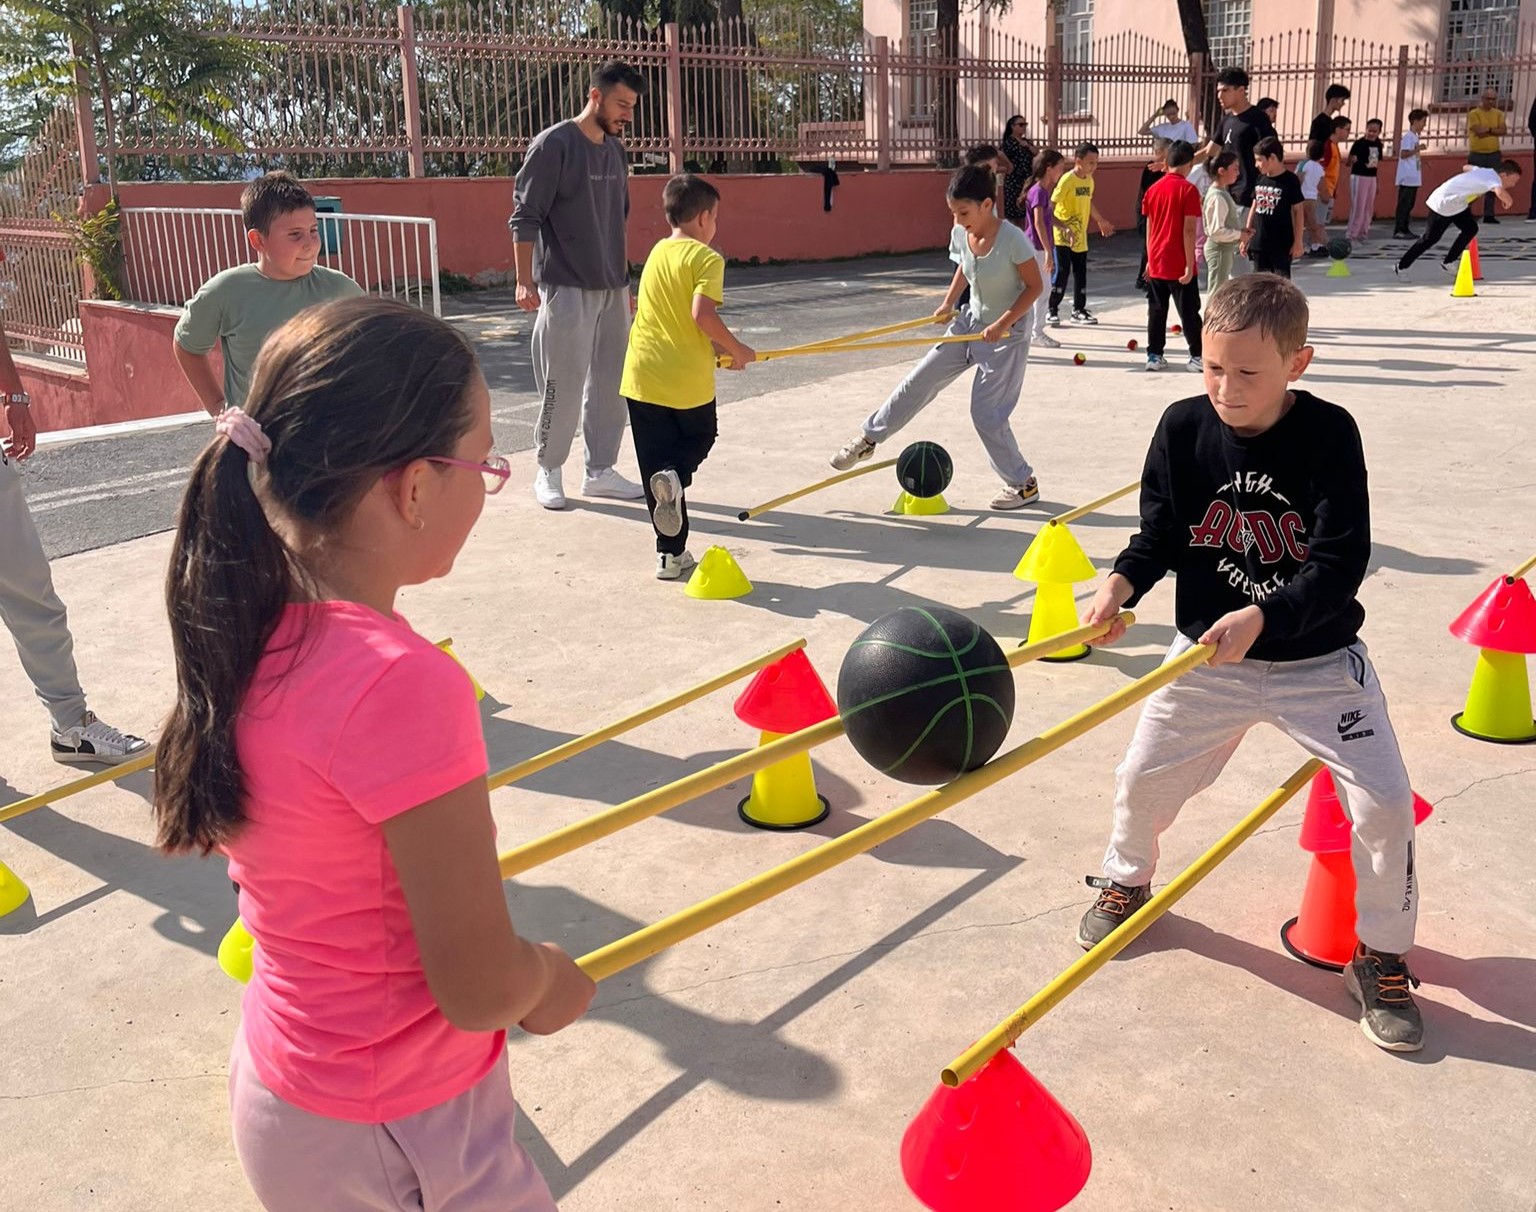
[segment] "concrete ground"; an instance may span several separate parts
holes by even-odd
[[[1359,256],[1350,280],[1305,267],[1318,358],[1304,385],[1351,408],[1363,429],[1372,478],[1375,543],[1365,626],[1417,789],[1436,806],[1420,833],[1421,942],[1412,955],[1429,1036],[1422,1054],[1386,1055],[1364,1040],[1339,978],[1288,958],[1276,931],[1297,910],[1307,869],[1294,802],[1132,948],[1021,1040],[1016,1054],[1083,1124],[1095,1154],[1079,1209],[1532,1211],[1536,1183],[1536,890],[1507,854],[1536,801],[1536,748],[1478,744],[1451,731],[1475,657],[1445,626],[1492,578],[1536,550],[1535,265],[1496,254],[1489,240],[1478,298],[1456,301],[1433,263],[1399,283],[1383,257]],[[952,1057],[1080,955],[1072,936],[1105,842],[1114,768],[1135,722],[1132,711],[1024,772],[862,857],[604,983],[589,1018],[556,1036],[510,1044],[523,1138],[566,1210],[915,1208],[897,1164],[901,1135]],[[651,544],[641,508],[591,501],[551,516],[530,500],[531,456],[517,455],[514,486],[493,499],[451,579],[404,593],[401,609],[424,634],[447,636],[487,689],[485,732],[498,769],[799,635],[829,686],[849,643],[867,624],[903,603],[942,603],[966,612],[1007,643],[1026,633],[1032,592],[1010,572],[1044,517],[1135,478],[1161,407],[1200,386],[1181,370],[1146,376],[1124,342],[1143,337],[1143,310],[1121,296],[1096,330],[1061,330],[1065,348],[1034,357],[1015,422],[1047,499],[1019,515],[988,512],[993,487],[958,384],[902,436],[942,441],[958,465],[947,516],[911,519],[883,514],[898,491],[888,472],[851,482],[745,524],[735,511],[828,474],[825,459],[894,384],[900,369],[815,358],[819,378],[732,403],[692,496],[696,549],[724,544],[756,585],[741,601],[701,602],[651,578]],[[213,960],[235,908],[220,861],[166,860],[152,851],[143,775],[17,819],[0,832],[0,858],[31,885],[33,900],[0,923],[0,1133],[7,1207],[176,1211],[255,1208],[228,1142],[224,1074],[241,995]],[[814,755],[832,816],[803,835],[752,831],[735,814],[744,786],[725,789],[538,869],[508,887],[518,928],[582,954],[918,795],[875,774],[841,741]],[[158,597],[170,536],[158,533],[56,561],[93,704],[114,723],[152,734],[173,697],[168,635]],[[755,742],[724,691],[492,798],[504,844],[529,838],[700,768]],[[1173,634],[1171,589],[1148,599],[1126,644],[1075,664],[1022,669],[1014,744],[1154,668]],[[1294,744],[1271,731],[1253,733],[1216,787],[1192,802],[1166,838],[1160,880],[1170,878],[1302,761]],[[29,687],[10,652],[0,655],[0,804],[61,782]],[[1115,556],[1135,518],[1123,501],[1073,527],[1101,569]]]

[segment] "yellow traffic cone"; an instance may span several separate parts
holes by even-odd
[[[1352,277],[1352,272],[1345,261],[1341,260],[1335,260],[1330,267],[1325,276],[1331,278],[1345,278]]]
[[[1040,530],[1015,569],[1014,577],[1037,585],[1028,637],[1030,643],[1047,639],[1079,626],[1072,587],[1076,583],[1093,580],[1098,573],[1066,525],[1050,522]],[[1089,656],[1089,646],[1079,644],[1041,659],[1064,663]]]
[[[929,516],[947,513],[950,508],[941,494],[924,498],[917,497],[903,490],[891,508],[891,512],[898,515]]]
[[[6,866],[0,862],[0,918],[18,909],[29,899],[30,893],[25,883]]]
[[[1068,584],[1044,583],[1037,585],[1027,643],[1042,641],[1076,628],[1082,624],[1077,614],[1072,585]],[[1067,662],[1085,658],[1091,652],[1086,644],[1078,644],[1041,658],[1046,661]]]
[[[254,940],[244,926],[243,921],[238,917],[220,943],[217,955],[219,965],[226,975],[242,984],[249,983],[252,975]]]
[[[1525,655],[1482,648],[1479,653],[1464,711],[1452,717],[1453,728],[1468,736],[1497,743],[1514,744],[1536,742],[1536,722],[1533,718],[1532,703]]]
[[[1465,250],[1461,258],[1453,289],[1451,293],[1453,298],[1464,298],[1475,297],[1474,280],[1470,256]]]
[[[485,696],[485,691],[452,648],[452,637],[437,642],[437,646],[455,660],[469,677],[474,690],[477,702],[483,700]]]
[[[692,598],[704,600],[718,600],[739,598],[752,592],[752,584],[726,548],[713,545],[705,551],[685,589],[685,593]]]
[[[801,753],[768,766],[754,775],[750,793],[738,804],[738,814],[745,822],[759,828],[775,830],[796,830],[820,823],[830,812],[829,800],[817,793],[809,753]],[[766,745],[788,734],[762,731],[759,746]]]

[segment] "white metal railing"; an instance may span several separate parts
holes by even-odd
[[[240,210],[208,208],[132,207],[121,210],[125,266],[124,279],[128,297],[134,301],[180,307],[215,273],[254,261]],[[322,243],[319,263],[351,276],[367,293],[399,299],[441,316],[438,247],[434,218],[321,212],[317,215]]]

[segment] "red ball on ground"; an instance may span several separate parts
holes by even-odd
[[[1084,365],[1087,359],[1084,354],[1080,352],[1074,355],[1073,360],[1076,365]]]
[[[1171,333],[1174,335],[1179,335],[1183,332],[1181,325],[1175,323],[1171,328]]]
[[[1127,343],[1127,349],[1133,352],[1138,349],[1138,341],[1135,339],[1130,339]]]

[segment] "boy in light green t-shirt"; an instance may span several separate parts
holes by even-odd
[[[636,312],[630,332],[620,389],[628,404],[632,434],[656,537],[657,579],[680,580],[695,564],[687,551],[688,521],[684,491],[714,444],[717,432],[714,375],[717,351],[727,357],[729,368],[739,370],[755,359],[755,352],[736,338],[715,311],[723,301],[724,258],[708,245],[716,233],[720,195],[714,186],[698,176],[684,174],[671,178],[663,192],[663,205],[672,233],[653,247],[640,278]]]
[[[321,245],[313,197],[290,173],[277,171],[252,181],[241,194],[241,209],[249,246],[257,253],[257,262],[226,269],[208,280],[188,303],[174,333],[174,355],[202,405],[216,418],[225,407],[243,407],[256,357],[269,334],[310,306],[364,293],[348,275],[316,264]],[[224,379],[221,385],[208,355],[220,345],[224,363]]]

